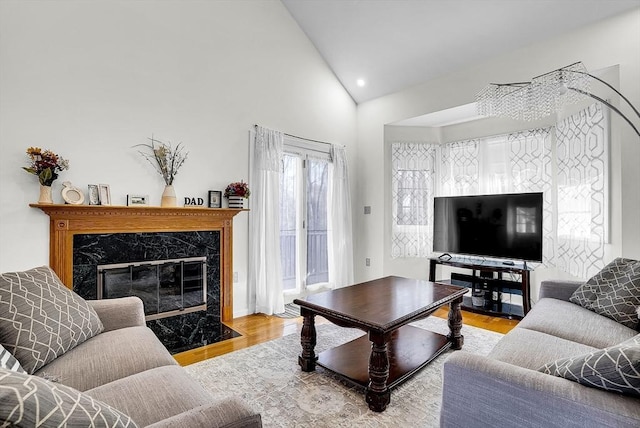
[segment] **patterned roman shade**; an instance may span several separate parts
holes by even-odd
[[[544,373],[575,381],[583,385],[640,397],[640,334],[620,344],[579,356],[559,359],[543,366],[538,370]]]
[[[0,344],[13,354],[27,372],[31,374],[59,356],[102,331],[103,325],[96,313],[83,299],[62,284],[56,275],[49,267],[43,266],[26,271],[0,274]]]
[[[640,325],[636,310],[640,305],[640,261],[621,258],[617,258],[606,266],[598,273],[577,289],[570,298],[570,301],[592,311],[612,319],[630,328],[638,329]]]
[[[41,378],[0,368],[0,419],[2,426],[19,427],[96,427],[133,428],[137,426],[130,417],[102,402],[74,389],[58,383],[53,383]]]

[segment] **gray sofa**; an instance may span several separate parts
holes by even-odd
[[[637,335],[637,331],[570,302],[569,298],[581,283],[566,281],[546,281],[541,284],[540,300],[518,325],[501,339],[488,356],[480,356],[460,351],[454,353],[444,362],[443,377],[443,393],[440,417],[440,427],[491,427],[495,428],[534,427],[617,427],[640,427],[640,398],[586,386],[570,380],[539,372],[540,367],[559,358],[576,356],[599,349],[616,345]]]
[[[178,364],[145,323],[142,301],[136,297],[87,301],[95,310],[104,327],[103,331],[60,356],[36,371],[34,375],[71,387],[115,408],[128,416],[140,427],[261,427],[261,417],[244,403],[237,399],[216,400]]]

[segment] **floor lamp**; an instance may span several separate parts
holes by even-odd
[[[479,114],[486,116],[501,116],[521,120],[537,120],[550,115],[560,110],[564,105],[578,102],[589,97],[602,103],[622,117],[632,128],[640,138],[640,132],[628,116],[609,102],[590,92],[590,82],[595,80],[605,85],[617,93],[631,108],[639,120],[640,112],[630,101],[609,83],[589,73],[581,61],[572,64],[533,78],[530,82],[520,82],[499,84],[495,83],[489,84],[478,93],[476,98]]]

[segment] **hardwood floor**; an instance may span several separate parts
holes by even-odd
[[[173,355],[177,362],[183,366],[195,363],[210,358],[245,348],[290,334],[299,333],[302,325],[302,317],[287,319],[261,314],[255,314],[235,319],[225,324],[243,336]],[[501,333],[506,333],[516,326],[519,321],[495,317],[463,311],[463,323],[469,325]],[[433,315],[442,318],[447,319],[448,309],[441,308]],[[316,318],[316,324],[327,323],[324,319]]]

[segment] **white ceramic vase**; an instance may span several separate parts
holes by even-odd
[[[51,186],[47,186],[40,184],[40,192],[39,197],[38,204],[53,204],[52,195],[52,188]]]
[[[175,191],[173,185],[166,185],[162,195],[161,202],[161,207],[173,207],[177,206],[177,201]]]

